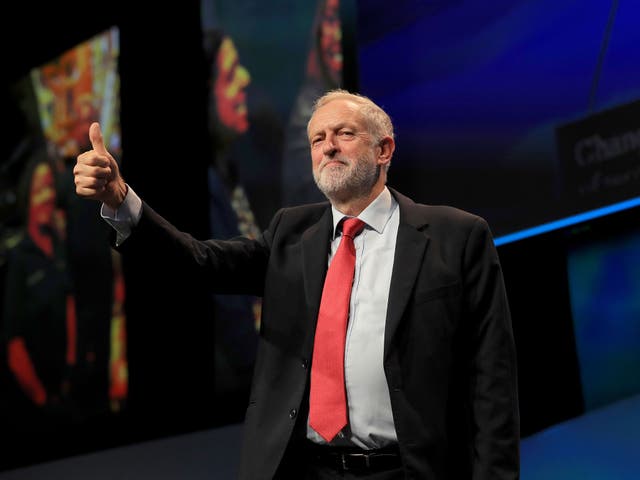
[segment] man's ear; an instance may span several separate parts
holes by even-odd
[[[390,163],[393,153],[395,149],[395,143],[394,139],[390,136],[385,136],[380,141],[378,145],[380,149],[380,152],[378,156],[378,164],[386,164]]]

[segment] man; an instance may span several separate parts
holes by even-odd
[[[237,238],[229,241],[199,241],[173,227],[137,197],[121,177],[116,163],[103,146],[97,123],[90,128],[93,150],[80,155],[75,168],[77,194],[104,202],[103,212],[117,231],[114,245],[126,255],[143,257],[151,244],[162,252],[164,262],[206,282],[216,292],[261,294],[263,302],[260,342],[249,405],[246,414],[240,479],[294,478],[449,479],[514,479],[519,477],[519,426],[515,351],[509,310],[499,260],[485,220],[452,207],[418,205],[386,185],[387,172],[395,147],[392,123],[387,114],[368,98],[337,89],[317,100],[308,128],[314,178],[331,203],[318,203],[279,210],[260,239]],[[340,234],[342,217],[358,217],[366,226],[354,239],[356,260],[345,345],[333,345],[332,350],[344,348],[344,372],[348,415],[338,434],[320,434],[310,421],[310,396],[319,389],[314,376],[314,333],[320,329],[321,298],[328,263],[348,236]]]

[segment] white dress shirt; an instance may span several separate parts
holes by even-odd
[[[103,203],[101,209],[101,217],[108,222],[116,230],[116,245],[118,246],[130,235],[132,227],[137,224],[142,214],[142,201],[133,190],[130,186],[127,186],[127,192],[124,200],[117,210],[112,209]]]
[[[397,440],[386,379],[383,366],[384,335],[388,300],[399,220],[398,204],[386,187],[379,196],[358,216],[366,225],[364,229],[354,240],[356,259],[345,350],[345,376],[348,410],[348,426],[332,441],[332,445],[356,445],[365,449],[382,447]],[[341,239],[341,232],[336,232],[336,227],[345,215],[332,207],[334,232],[329,259],[329,263],[337,249]],[[307,437],[317,443],[327,443],[308,425]]]

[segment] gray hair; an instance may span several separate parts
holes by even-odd
[[[359,109],[363,116],[368,131],[373,137],[375,142],[379,143],[383,137],[388,136],[394,138],[393,124],[388,114],[368,97],[357,93],[353,93],[343,89],[334,89],[329,91],[317,98],[312,107],[311,116],[321,107],[329,103],[334,100],[342,99],[351,101],[358,105]]]

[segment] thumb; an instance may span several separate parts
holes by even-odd
[[[100,125],[98,122],[93,122],[90,126],[89,132],[89,136],[92,146],[93,150],[102,155],[109,155],[105,147]]]

